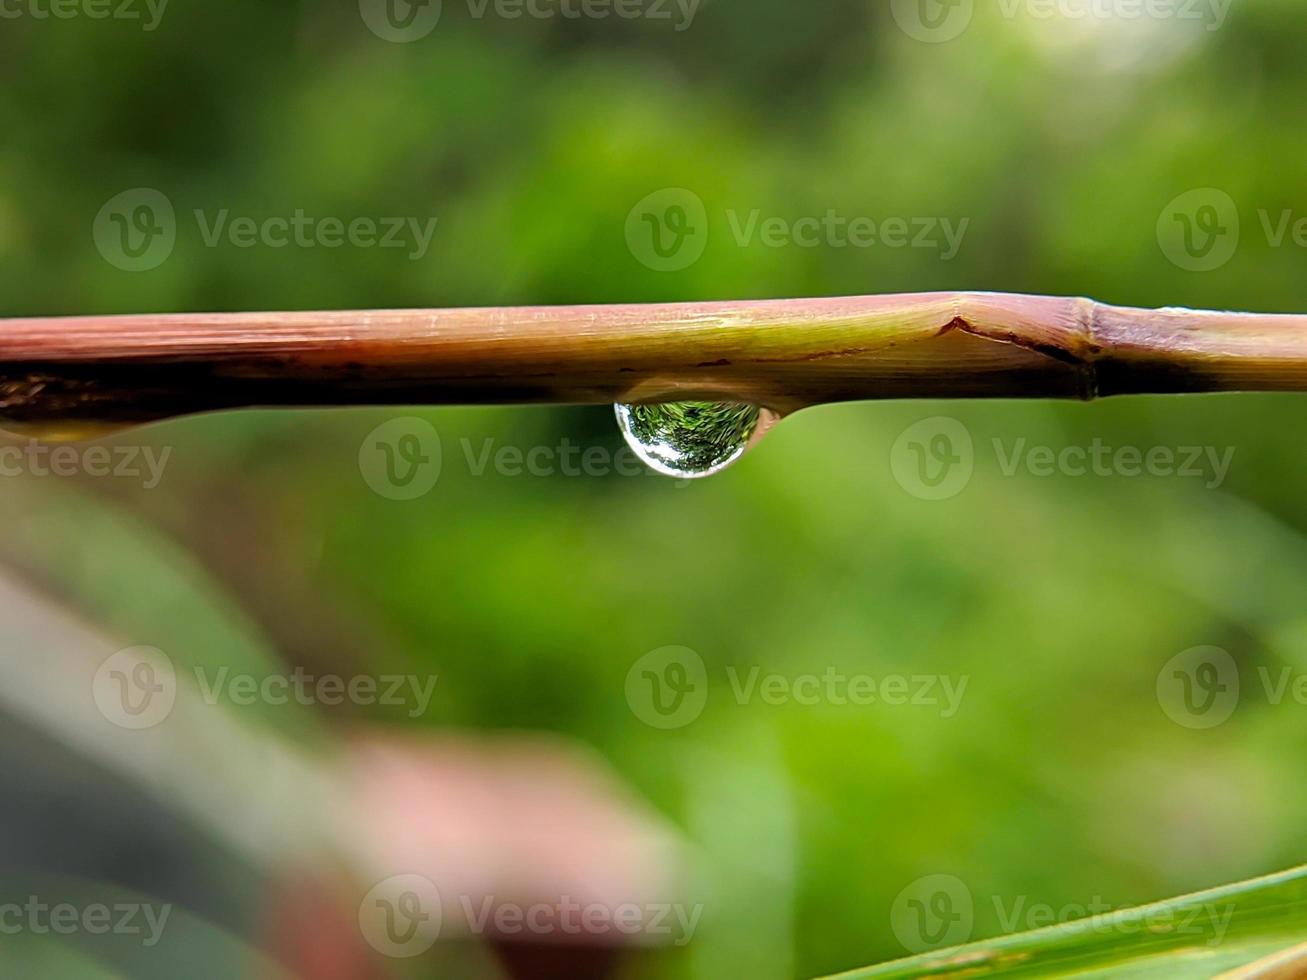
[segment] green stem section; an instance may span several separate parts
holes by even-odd
[[[783,413],[825,402],[886,398],[1027,397],[1088,399],[1115,394],[1307,389],[1307,316],[1131,309],[1079,299],[984,293],[933,293],[842,298],[679,304],[428,310],[97,316],[0,320],[0,424],[42,426],[134,423],[217,409],[372,404],[600,403],[708,400],[751,402]]]

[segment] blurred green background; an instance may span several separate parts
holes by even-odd
[[[236,413],[174,421],[116,439],[172,449],[165,477],[148,491],[135,480],[14,476],[1,480],[7,563],[125,641],[159,646],[182,664],[252,657],[340,672],[433,671],[441,682],[424,718],[382,708],[318,710],[309,725],[331,737],[361,723],[468,732],[552,732],[593,748],[685,836],[710,899],[696,940],[631,967],[642,977],[811,976],[905,955],[891,906],[922,875],[956,875],[975,898],[974,939],[999,933],[1013,903],[1127,905],[1287,867],[1302,860],[1304,704],[1268,695],[1262,678],[1307,670],[1304,401],[1292,395],[1125,399],[1102,403],[871,403],[810,410],[786,421],[731,471],[690,486],[655,476],[478,473],[467,457],[491,446],[621,448],[611,409],[545,408]],[[1110,303],[1305,312],[1304,248],[1264,227],[1307,216],[1302,169],[1306,9],[1290,0],[1235,0],[1223,20],[1050,16],[981,3],[960,36],[934,44],[901,27],[902,3],[706,0],[683,31],[671,20],[509,18],[446,0],[438,26],[410,44],[378,38],[356,6],[241,0],[201,5],[172,2],[153,31],[126,20],[7,18],[0,24],[0,311],[5,315],[662,301],[977,289],[1091,296]],[[207,245],[192,213],[437,218],[430,250],[416,261],[403,249]],[[926,705],[738,704],[728,670],[772,674],[942,675],[968,684],[956,715]],[[739,244],[728,215],[945,218],[969,223],[955,258],[928,247]],[[1228,478],[1004,473],[1012,446],[1113,446],[1234,449]],[[123,273],[97,251],[91,227],[105,201],[138,186],[161,190],[177,209],[177,247],[156,269]],[[439,482],[414,502],[374,494],[358,469],[363,438],[397,414],[429,420],[444,446]],[[1230,720],[1205,730],[1176,723],[1158,700],[1159,673],[1177,653],[1202,644],[1227,649],[1237,665],[1242,697]],[[707,666],[703,715],[674,731],[645,725],[624,694],[628,671],[647,652],[670,645],[692,648]],[[974,441],[974,474],[951,499],[923,500],[895,477],[891,450],[908,426],[937,415],[960,420]],[[702,258],[675,272],[649,268],[626,241],[636,202],[664,188],[686,188],[705,203],[709,234]],[[1173,200],[1199,187],[1228,194],[1240,221],[1232,256],[1217,268],[1192,272],[1169,258],[1158,228]],[[272,710],[252,724],[304,728]]]

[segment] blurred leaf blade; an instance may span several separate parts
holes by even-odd
[[[1022,977],[1065,977],[1194,978],[1214,978],[1264,960],[1278,960],[1307,934],[1307,866],[1164,901],[925,954],[842,975],[837,980],[907,980],[911,978],[999,976]]]

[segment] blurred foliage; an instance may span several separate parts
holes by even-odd
[[[177,421],[118,438],[174,447],[165,480],[149,492],[123,480],[4,479],[10,557],[67,588],[124,637],[203,663],[276,651],[286,662],[333,670],[428,669],[441,675],[429,727],[557,731],[594,745],[695,842],[714,895],[698,943],[647,968],[654,977],[816,975],[904,954],[890,927],[894,896],[922,874],[956,874],[976,896],[975,938],[1002,931],[993,896],[1023,896],[1058,907],[1099,896],[1118,907],[1297,864],[1307,803],[1300,762],[1306,707],[1267,699],[1257,669],[1307,671],[1302,582],[1307,574],[1307,472],[1290,437],[1307,426],[1307,401],[1287,395],[1071,403],[867,404],[812,410],[785,422],[731,471],[694,486],[651,476],[576,477],[476,472],[483,447],[620,446],[608,409],[415,409],[441,432],[445,459],[438,487],[417,502],[387,501],[359,479],[359,442],[394,411],[239,413]],[[786,296],[965,288],[1089,295],[1113,303],[1307,311],[1302,249],[1268,243],[1257,211],[1307,213],[1301,170],[1305,11],[1290,0],[1237,1],[1219,32],[1145,20],[1106,25],[1004,18],[984,4],[964,38],[933,46],[905,36],[881,3],[708,0],[685,32],[657,22],[476,19],[450,1],[434,34],[412,45],[386,44],[365,29],[354,6],[235,0],[169,7],[154,33],[126,21],[11,19],[0,24],[0,303],[3,314],[429,306]],[[189,215],[195,209],[232,214],[438,217],[432,249],[418,262],[401,250],[206,246]],[[726,668],[770,672],[969,676],[962,709],[737,704]],[[949,217],[971,221],[956,259],[918,248],[739,247],[722,214]],[[1229,480],[1005,475],[992,443],[1235,448]],[[151,273],[120,273],[96,253],[90,224],[106,199],[138,185],[162,189],[180,215],[176,253]],[[1201,643],[1226,647],[1239,663],[1245,697],[1230,722],[1203,732],[1173,724],[1156,700],[1157,673],[1174,654]],[[950,501],[916,500],[894,481],[888,459],[899,432],[932,414],[961,419],[978,447],[973,482]],[[1157,218],[1175,196],[1198,186],[1224,189],[1238,203],[1245,233],[1232,261],[1209,274],[1181,271],[1157,247]],[[625,248],[624,225],[634,203],[662,187],[687,187],[705,201],[713,230],[702,260],[677,273],[650,271]],[[677,732],[645,727],[622,697],[627,669],[648,650],[687,645],[705,659],[711,688],[704,716]],[[214,609],[244,609],[233,628],[149,599],[149,561],[181,570]],[[121,536],[152,542],[148,563]]]
[[[1100,912],[1086,917],[951,950],[939,950],[865,970],[840,975],[842,980],[917,980],[954,974],[1055,978],[1116,978],[1177,980],[1266,974],[1267,969],[1289,975],[1300,971],[1305,951],[1300,943],[1307,900],[1302,868],[1192,895],[1107,914]]]

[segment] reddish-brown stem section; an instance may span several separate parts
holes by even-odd
[[[368,404],[583,403],[715,399],[756,402],[784,412],[822,402],[901,397],[1044,397],[1088,399],[1115,394],[1307,389],[1307,316],[1131,309],[1078,299],[980,293],[938,293],[802,300],[531,308],[62,317],[0,320],[0,424],[130,423],[217,409]]]

